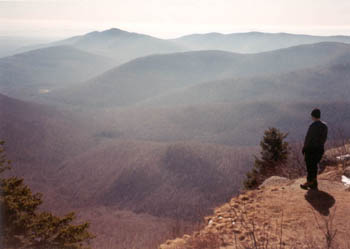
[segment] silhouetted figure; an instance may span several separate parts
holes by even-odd
[[[309,127],[306,135],[302,152],[304,156],[307,168],[307,182],[299,186],[304,189],[318,189],[317,177],[318,165],[324,153],[324,145],[327,139],[328,129],[326,124],[320,120],[321,114],[320,109],[314,109],[311,114],[313,122]]]

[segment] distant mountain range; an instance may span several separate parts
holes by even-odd
[[[37,44],[42,44],[51,42],[50,41],[50,39],[44,38],[40,38],[20,37],[4,36],[0,36],[0,58],[16,54],[16,53],[20,53],[23,49],[23,47],[37,46]]]
[[[114,64],[113,60],[99,55],[95,55],[69,46],[59,46],[55,47],[51,47],[38,49],[23,53],[18,54],[0,59],[0,92],[9,95],[25,99],[29,99],[35,96],[46,93],[54,89],[70,86],[88,79],[101,73],[112,67]]]
[[[283,72],[279,74],[271,74],[256,76],[252,74],[248,77],[237,77],[229,79],[210,81],[183,88],[172,92],[143,101],[138,105],[163,106],[186,105],[193,105],[213,103],[228,103],[239,104],[244,102],[257,101],[273,101],[287,103],[302,101],[316,102],[321,101],[343,101],[348,100],[350,93],[349,85],[350,81],[350,45],[345,50],[336,57],[323,64],[308,68],[307,67],[289,72]],[[321,44],[314,45],[326,48],[329,44]],[[321,63],[321,58],[317,60]],[[278,65],[282,66],[282,62]],[[307,62],[305,57],[304,62]],[[311,63],[306,64],[311,66]],[[290,56],[285,58],[291,58]]]
[[[5,139],[7,155],[14,162],[12,173],[24,177],[26,182],[36,191],[45,192],[45,207],[63,212],[72,209],[79,210],[80,217],[92,218],[94,231],[98,236],[96,244],[99,248],[156,248],[152,235],[160,241],[185,231],[181,224],[191,224],[239,191],[244,175],[253,165],[254,155],[258,154],[257,145],[265,130],[272,126],[289,133],[288,142],[302,142],[310,120],[310,112],[315,106],[322,109],[322,117],[329,125],[329,141],[350,137],[349,95],[350,71],[350,47],[348,36],[321,37],[285,34],[246,33],[225,35],[216,33],[188,36],[166,40],[115,29],[74,37],[61,41],[23,49],[20,53],[0,59],[0,140]],[[138,241],[138,247],[133,247],[130,241]]]
[[[56,99],[85,110],[91,115],[95,115],[109,124],[106,128],[106,134],[115,134],[123,138],[162,141],[191,140],[231,145],[255,145],[266,127],[277,126],[286,131],[292,130],[289,140],[302,140],[309,121],[309,111],[317,105],[325,111],[325,117],[335,130],[340,129],[345,130],[350,120],[345,113],[349,94],[350,66],[349,45],[336,43],[321,43],[311,45],[306,45],[253,55],[240,55],[215,51],[190,52],[178,54],[151,56],[133,61],[110,71],[84,84],[46,95],[51,100]],[[203,59],[207,54],[215,55],[219,58],[226,58],[230,67],[211,66],[212,61]],[[237,77],[206,81],[210,76],[214,78],[237,71]],[[175,58],[180,57],[184,64],[178,63],[173,59],[166,63],[168,57]],[[198,73],[190,74],[197,71],[204,71],[204,77]],[[155,92],[148,93],[146,89],[151,89]],[[200,68],[191,69],[192,64]],[[235,59],[240,57],[238,64]],[[193,81],[186,81],[187,77]]]
[[[102,102],[97,97],[91,99],[90,105],[104,105],[108,102],[120,105],[131,104],[165,92],[174,88],[186,86],[200,82],[236,77],[254,76],[264,74],[296,70],[305,67],[311,67],[332,58],[345,50],[350,39],[346,36],[316,36],[285,34],[285,33],[274,34],[254,32],[223,35],[218,33],[196,34],[182,37],[175,39],[161,39],[146,35],[129,32],[114,28],[100,32],[97,31],[55,42],[25,48],[17,51],[28,51],[0,59],[0,92],[20,98],[35,100],[38,96],[56,89],[68,87],[78,84],[80,87],[69,89],[70,94],[76,94],[77,98],[72,102],[64,96],[63,100],[68,103],[83,103],[80,93],[90,97],[89,91],[101,96]],[[260,52],[269,50],[275,50],[269,52],[250,54],[239,54],[231,52]],[[323,46],[310,44],[306,45],[299,45],[327,41]],[[247,47],[259,46],[248,51],[243,45]],[[104,75],[99,74],[115,67]],[[207,50],[193,52],[189,50]],[[84,90],[88,85],[91,90]],[[108,94],[105,89],[112,89]],[[332,41],[344,43],[328,43]],[[139,90],[132,90],[137,86]],[[107,87],[113,84],[112,88]]]
[[[181,52],[192,50],[220,50],[238,53],[256,53],[274,50],[293,46],[323,42],[333,42],[350,43],[350,36],[320,36],[302,35],[282,33],[269,33],[253,32],[225,34],[215,33],[186,35],[175,39],[161,39],[147,35],[125,31],[117,28],[113,28],[102,32],[97,31],[91,32],[84,35],[75,36],[64,40],[35,46],[25,47],[18,51],[26,51],[44,47],[67,45],[89,52],[109,57],[115,60],[116,66],[139,57],[154,54],[159,54]]]
[[[283,33],[273,33],[251,32],[246,33],[239,33],[225,34],[217,33],[197,34],[193,34],[170,40],[179,45],[184,46],[188,49],[199,50],[204,50],[217,49],[240,53],[257,53],[265,51],[273,50],[305,44],[309,44],[323,42],[333,42],[350,43],[350,36],[319,36],[303,35]]]
[[[183,51],[187,49],[170,41],[154,37],[147,35],[129,32],[114,28],[100,32],[96,31],[84,35],[76,36],[63,40],[51,43],[38,45],[38,46],[27,47],[23,48],[23,51],[35,49],[43,47],[68,45],[81,50],[111,58],[115,60],[115,65],[124,63],[135,58],[157,53],[167,53]]]
[[[60,101],[68,104],[88,107],[111,107],[131,105],[149,99],[149,102],[157,103],[152,98],[159,99],[163,95],[173,91],[176,97],[165,95],[165,101],[158,103],[162,105],[171,102],[181,104],[187,103],[181,101],[186,95],[180,88],[196,85],[207,81],[209,92],[199,96],[191,95],[189,104],[201,99],[209,103],[212,96],[221,91],[231,98],[236,95],[239,101],[250,95],[242,95],[242,91],[251,92],[250,96],[260,97],[252,93],[265,86],[264,91],[277,84],[269,84],[269,77],[286,81],[286,84],[292,85],[293,76],[284,79],[278,78],[278,74],[297,71],[318,66],[329,63],[333,59],[346,56],[350,51],[350,45],[341,43],[318,43],[310,45],[304,45],[268,52],[247,55],[221,51],[200,51],[155,55],[139,58],[108,71],[86,82],[49,93],[45,95],[48,99]],[[233,82],[230,89],[224,89],[216,81],[231,78]],[[263,83],[255,85],[249,82],[261,80]],[[248,80],[242,78],[253,78]],[[302,80],[307,82],[306,78]]]

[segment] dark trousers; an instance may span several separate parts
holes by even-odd
[[[320,161],[323,155],[323,153],[318,153],[318,152],[316,153],[305,153],[305,161],[307,168],[307,181],[310,182],[315,180],[317,181],[318,164]]]

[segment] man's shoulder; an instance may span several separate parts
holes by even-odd
[[[328,127],[326,122],[320,120],[318,124],[319,127],[322,127],[323,130],[328,130]]]
[[[323,121],[319,120],[315,121],[309,125],[311,126],[309,127],[319,127],[321,126],[325,128],[328,128],[327,123]]]
[[[324,127],[328,127],[326,122],[324,121],[320,121],[321,123]]]

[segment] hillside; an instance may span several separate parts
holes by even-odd
[[[52,107],[14,99],[0,94],[0,140],[5,140],[8,157],[13,161],[13,168],[10,173],[24,178],[26,183],[36,192],[44,193],[43,209],[53,210],[61,215],[71,210],[79,212],[79,220],[88,220],[92,223],[93,231],[98,237],[93,243],[107,248],[112,244],[118,248],[128,245],[137,248],[153,248],[162,241],[180,235],[185,231],[191,231],[201,216],[209,213],[214,206],[219,205],[238,192],[241,186],[242,176],[250,168],[253,149],[200,143],[193,141],[159,143],[150,141],[128,140],[122,139],[118,133],[109,132],[101,123],[96,121],[97,117],[91,117],[65,111]],[[135,242],[135,237],[144,238]],[[196,210],[188,212],[184,210]]]
[[[89,136],[87,131],[92,129],[88,123],[81,122],[74,114],[67,112],[63,112],[54,107],[50,107],[16,99],[0,94],[0,140],[6,140],[6,150],[9,157],[13,162],[13,168],[12,173],[21,176],[25,176],[27,182],[37,191],[45,191],[49,189],[50,180],[54,177],[58,166],[61,162],[73,156],[81,153],[91,146],[94,141]]]
[[[47,39],[43,38],[33,38],[25,37],[5,36],[0,36],[0,58],[3,57],[9,56],[19,52],[17,50],[26,46],[34,46],[34,44],[45,43],[51,42]]]
[[[17,100],[1,95],[0,102],[0,118],[7,122],[1,122],[0,137],[7,141],[6,146],[10,159],[14,162],[14,173],[25,178],[27,183],[36,191],[44,192],[44,208],[64,213],[69,209],[78,212],[80,220],[88,220],[92,223],[93,231],[98,237],[94,242],[94,246],[121,248],[128,246],[145,249],[154,248],[162,241],[193,231],[199,218],[210,213],[213,208],[227,201],[239,191],[243,175],[251,166],[251,155],[256,153],[254,148],[238,148],[213,144],[205,144],[194,141],[175,142],[176,138],[165,143],[123,139],[124,134],[113,133],[94,121],[98,116],[85,119],[76,113],[74,117],[67,113],[50,107]],[[143,125],[152,127],[152,120],[147,120]],[[126,115],[132,116],[132,112],[126,112]],[[201,122],[196,117],[195,122]],[[109,120],[103,120],[108,124]]]
[[[215,204],[224,202],[226,198],[238,192],[241,186],[241,177],[250,168],[251,154],[242,148],[235,148],[211,144],[203,144],[191,142],[163,143],[158,143],[146,141],[127,141],[111,139],[81,154],[62,163],[58,171],[55,185],[59,193],[66,196],[68,201],[76,207],[83,207],[87,205],[103,205],[133,211],[137,213],[146,213],[159,217],[176,218],[186,220],[196,220],[211,209]]]
[[[233,78],[257,77],[295,71],[325,64],[339,56],[345,55],[350,52],[350,45],[339,43],[321,43],[310,45],[306,45],[269,52],[249,55],[237,54],[221,51],[204,51],[177,53],[162,55],[156,55],[139,58],[108,71],[84,83],[53,92],[46,95],[48,100],[63,102],[70,105],[90,107],[107,107],[131,105],[139,102],[180,88],[198,84],[203,82]]]
[[[347,187],[341,182],[341,175],[343,171],[336,167],[329,167],[319,177],[319,191],[305,191],[298,186],[304,182],[305,178],[293,180],[285,180],[281,182],[271,182],[256,190],[244,192],[223,205],[216,208],[213,214],[205,218],[206,224],[201,230],[172,241],[168,241],[160,246],[159,249],[191,248],[206,249],[225,248],[229,249],[240,248],[311,248],[315,249],[328,248],[349,248],[349,236],[350,224],[345,217],[349,217],[350,213],[349,205],[350,197],[346,191]],[[335,236],[332,242],[332,247],[327,247],[327,230],[330,237]]]
[[[79,82],[84,81],[105,71],[115,65],[113,60],[86,52],[67,46],[59,46],[57,47],[43,48],[2,58],[0,60],[0,92],[7,95],[26,99],[35,98],[52,90],[73,85]]]
[[[350,43],[350,37],[346,36],[319,36],[303,35],[283,33],[273,33],[251,32],[246,33],[241,33],[223,34],[219,33],[193,34],[184,36],[170,40],[184,47],[185,45],[188,49],[201,50],[206,50],[217,49],[240,53],[256,53],[300,45],[305,44],[309,44],[323,42],[337,42]]]
[[[301,98],[295,97],[295,100],[285,101],[277,96],[272,92],[268,91],[264,100],[254,99],[238,102],[216,102],[201,104],[189,104],[184,101],[172,106],[163,106],[141,105],[118,108],[107,108],[95,110],[80,110],[86,117],[92,117],[96,120],[101,120],[101,132],[111,137],[122,139],[148,140],[162,142],[169,142],[181,140],[189,140],[207,143],[212,143],[230,145],[240,145],[251,146],[259,143],[260,136],[268,126],[278,127],[282,130],[289,133],[288,141],[300,141],[304,138],[306,130],[310,122],[310,111],[317,106],[322,109],[324,120],[331,125],[330,137],[337,139],[337,132],[341,130],[345,134],[349,134],[350,117],[347,110],[348,102],[344,99],[334,100],[331,95],[322,99],[317,99],[322,93],[315,92],[308,98]],[[335,92],[339,97],[346,92],[346,86],[342,92],[332,88],[329,93]],[[215,88],[212,88],[214,94]],[[292,99],[293,95],[288,97]]]
[[[67,39],[32,47],[27,47],[22,49],[25,51],[42,47],[61,46],[71,46],[80,50],[81,50],[111,58],[115,61],[115,65],[124,63],[135,58],[152,54],[177,52],[186,50],[185,48],[170,41],[153,37],[148,35],[125,31],[117,28],[100,31],[95,31],[82,35],[71,37]]]
[[[289,133],[288,141],[300,141],[304,138],[306,130],[310,123],[310,110],[317,106],[323,111],[324,119],[332,128],[330,131],[330,137],[335,139],[339,138],[337,132],[341,131],[348,136],[349,130],[350,118],[347,111],[348,102],[344,101],[334,102],[297,102],[290,104],[285,104],[280,102],[266,101],[254,101],[237,105],[233,105],[229,103],[220,104],[196,105],[162,108],[154,108],[144,107],[116,109],[108,109],[103,112],[98,113],[94,112],[88,112],[98,119],[107,121],[102,130],[107,134],[124,139],[151,140],[151,141],[168,142],[180,140],[190,140],[205,143],[212,143],[236,146],[250,146],[258,144],[263,133],[266,128],[271,126],[278,127],[282,130]]]
[[[302,140],[309,122],[309,113],[316,105],[322,110],[326,121],[333,127],[330,136],[336,138],[336,130],[343,130],[347,135],[350,118],[346,109],[348,104],[350,71],[350,57],[344,54],[326,65],[273,76],[265,76],[250,78],[232,79],[202,83],[194,86],[172,91],[171,93],[144,101],[136,105],[126,108],[108,108],[98,114],[103,120],[108,120],[106,130],[110,132],[117,132],[123,138],[163,141],[170,141],[178,139],[191,139],[196,141],[234,145],[250,145],[259,143],[259,137],[255,134],[262,134],[266,127],[275,126],[290,133],[288,138],[295,141]]]
[[[121,210],[115,207],[108,207],[103,205],[74,208],[78,202],[68,202],[66,196],[55,189],[56,185],[61,186],[62,181],[59,177],[60,165],[100,144],[97,138],[92,135],[96,133],[92,122],[82,121],[77,114],[62,111],[55,108],[16,99],[0,94],[0,140],[5,140],[6,153],[12,162],[12,169],[7,173],[24,178],[25,183],[29,185],[33,191],[43,193],[43,209],[63,215],[70,211],[76,211],[80,221],[89,220],[93,225],[93,233],[99,236],[93,243],[94,247],[98,245],[107,248],[112,245],[123,248],[123,244],[139,246],[137,248],[153,248],[166,238],[174,237],[171,233],[174,223],[172,219],[154,217],[146,214],[136,214],[131,211]],[[75,178],[84,173],[77,170],[73,176],[66,176],[63,182],[69,182],[71,177]],[[133,238],[147,236],[135,244]],[[74,192],[79,189],[70,188],[69,192]],[[157,230],[157,236],[153,232]],[[154,229],[149,230],[150,226]]]
[[[237,77],[230,79],[210,81],[176,90],[169,93],[158,96],[139,103],[140,105],[159,106],[193,105],[213,103],[227,103],[238,104],[243,102],[258,101],[277,101],[293,103],[307,99],[311,102],[314,101],[326,100],[330,102],[342,101],[346,100],[349,95],[349,91],[348,87],[350,76],[350,51],[337,56],[328,62],[311,68],[305,68],[298,70],[278,74],[263,76],[253,76],[242,78]],[[315,89],[319,90],[315,94]]]

